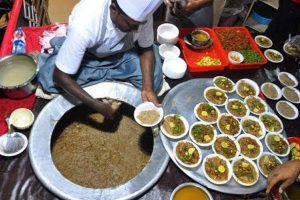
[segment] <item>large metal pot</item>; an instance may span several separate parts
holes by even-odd
[[[31,57],[25,54],[17,54],[15,55],[9,55],[4,57],[0,59],[0,88],[5,95],[10,98],[19,99],[28,96],[34,92],[37,86],[37,81],[36,76],[38,72],[36,63]]]
[[[168,154],[165,150],[161,141],[158,129],[153,129],[153,149],[150,160],[143,170],[135,177],[127,182],[118,186],[106,188],[87,188],[74,183],[64,177],[57,169],[52,159],[51,148],[51,142],[54,136],[54,130],[56,126],[66,113],[80,103],[73,98],[74,97],[60,95],[47,104],[40,113],[35,122],[31,130],[29,141],[29,156],[33,170],[40,181],[52,192],[60,198],[71,200],[79,200],[83,199],[88,200],[122,200],[135,199],[146,191],[155,184],[167,167],[169,160]],[[126,103],[135,107],[142,103],[141,92],[137,89],[124,83],[110,82],[104,82],[92,86],[86,87],[85,91],[90,94],[93,98],[99,99],[104,98],[112,98]]]

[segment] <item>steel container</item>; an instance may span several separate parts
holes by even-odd
[[[37,68],[37,64],[35,63],[34,59],[26,54],[13,54],[4,57],[0,59],[0,89],[3,93],[6,96],[10,98],[16,99],[20,99],[25,97],[28,96],[34,92],[37,86],[37,81],[36,76],[38,72]],[[10,84],[6,86],[3,82],[4,79],[6,74],[7,74],[15,79],[27,70],[29,70],[28,73],[32,72],[32,76],[25,81],[23,81],[15,85]],[[9,73],[10,70],[14,70],[13,68],[19,68],[20,70],[21,71],[16,70],[12,74],[12,72]]]

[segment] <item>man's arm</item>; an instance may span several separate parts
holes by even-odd
[[[213,1],[214,0],[185,0],[185,6],[184,8],[180,8],[182,7],[178,5],[180,3],[176,0],[164,0],[164,2],[173,12],[174,13],[178,13],[178,15],[187,15],[194,10],[201,8],[204,5]]]
[[[186,0],[186,5],[184,9],[185,13],[187,13],[187,14],[194,10],[201,8],[202,6],[210,2],[212,2],[212,0]]]
[[[154,53],[152,47],[147,47],[149,48],[140,48],[141,50],[140,59],[142,75],[142,85],[143,83],[142,92],[142,100],[145,101],[149,101],[153,102],[156,106],[161,106],[159,103],[159,102],[156,95],[153,90],[153,75],[154,57]]]
[[[92,97],[76,83],[69,74],[63,72],[56,67],[55,67],[53,75],[53,78],[54,82],[66,92],[77,99],[78,99],[83,103],[102,114],[107,118],[112,119],[114,114],[115,110],[113,110],[111,106],[108,104],[97,100]]]

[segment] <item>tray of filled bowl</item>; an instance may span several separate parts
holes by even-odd
[[[241,69],[258,68],[263,65],[267,63],[267,61],[264,55],[259,48],[249,32],[245,27],[214,27],[213,29],[215,34],[226,54],[226,58],[228,58],[229,62],[228,69]]]
[[[259,87],[255,82],[249,79],[241,79],[235,83],[227,77],[221,76],[217,76],[212,79],[208,78],[195,79],[184,82],[178,85],[171,90],[164,99],[163,103],[164,113],[164,117],[160,125],[161,135],[161,139],[166,150],[173,161],[184,173],[197,182],[214,190],[226,193],[239,194],[247,194],[257,192],[265,189],[268,175],[276,166],[281,164],[287,160],[290,150],[283,124],[279,117],[274,112],[263,99],[258,96],[259,92]]]
[[[216,36],[213,30],[209,28],[184,28],[180,29],[178,42],[182,51],[183,56],[188,66],[188,70],[191,72],[218,71],[223,70],[228,64],[227,56]]]

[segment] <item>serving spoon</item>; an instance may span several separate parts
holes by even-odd
[[[24,139],[21,135],[21,133],[15,132],[13,132],[11,123],[9,122],[9,118],[7,118],[5,119],[8,126],[8,131],[4,137],[2,141],[2,148],[4,152],[4,153],[9,154],[14,154],[21,150],[25,144],[25,140]]]

